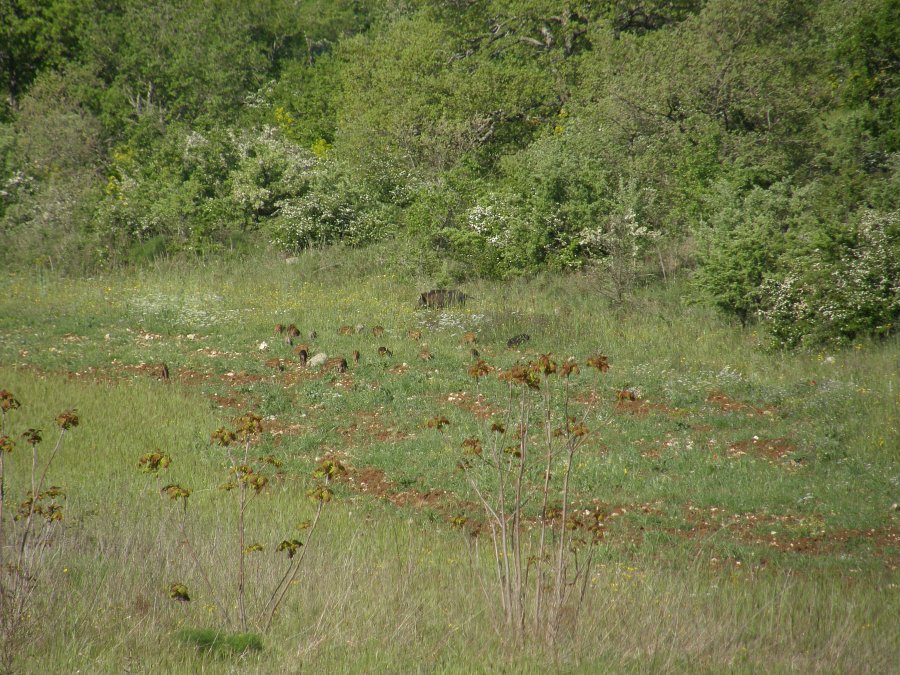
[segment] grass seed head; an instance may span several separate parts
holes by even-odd
[[[600,372],[605,373],[609,370],[608,356],[597,354],[588,358],[586,362],[588,366],[596,369]]]
[[[189,602],[191,600],[188,589],[184,584],[178,583],[173,583],[167,588],[168,596],[173,600],[184,603]]]
[[[71,409],[63,412],[55,418],[56,424],[63,430],[68,430],[79,425],[79,421],[80,421],[75,409]]]
[[[516,365],[511,368],[499,373],[498,378],[502,381],[527,387],[531,389],[539,389],[540,385],[538,377],[534,370],[530,367],[525,365]]]
[[[312,475],[317,478],[323,478],[327,481],[332,481],[347,474],[347,469],[338,459],[324,459],[319,464]]]
[[[140,456],[138,464],[142,472],[154,475],[158,475],[160,471],[168,468],[172,462],[171,456],[166,453],[160,452],[157,448],[157,451],[152,453],[146,453]]]
[[[474,378],[477,382],[480,378],[485,376],[490,373],[493,369],[490,365],[483,360],[479,359],[467,369],[470,377]]]
[[[237,437],[234,431],[221,427],[211,434],[211,441],[217,443],[223,447],[227,447],[236,441]]]
[[[552,358],[552,354],[548,353],[542,355],[535,361],[531,365],[531,369],[539,374],[546,376],[548,376],[557,372],[557,363]]]
[[[174,501],[183,500],[186,506],[189,497],[192,491],[177,484],[169,484],[161,489],[161,495]]]
[[[297,539],[292,539],[290,540],[284,540],[278,544],[276,551],[280,552],[285,551],[287,552],[288,559],[292,559],[299,549],[304,544]]]
[[[426,422],[426,428],[432,428],[437,430],[442,431],[444,427],[449,425],[449,420],[444,416],[437,416],[430,419]]]
[[[13,409],[17,409],[20,407],[20,403],[9,390],[0,390],[0,411],[5,413]]]
[[[579,374],[579,367],[574,357],[569,357],[565,362],[560,369],[560,375],[567,378],[574,374]]]
[[[464,449],[465,454],[476,455],[482,455],[483,449],[480,439],[476,437],[471,437],[464,440],[462,444]]]
[[[241,440],[246,440],[263,432],[261,417],[253,413],[248,413],[238,418],[238,427],[237,432]]]
[[[38,429],[30,428],[20,435],[26,440],[26,442],[34,447],[42,441],[42,431]]]

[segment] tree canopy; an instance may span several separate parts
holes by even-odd
[[[897,271],[900,120],[900,5],[894,0],[598,0],[336,0],[199,2],[195,0],[1,0],[0,5],[0,245],[4,262],[80,269],[121,264],[161,252],[209,252],[263,241],[287,252],[337,241],[355,245],[390,237],[407,240],[435,276],[501,276],[595,265],[614,273],[677,249],[705,297],[745,321],[763,317],[784,345],[892,331],[900,313]],[[836,291],[834,279],[856,274],[853,290]]]

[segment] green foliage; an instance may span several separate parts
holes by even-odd
[[[334,242],[358,245],[395,237],[424,274],[436,280],[508,276],[591,266],[618,300],[652,267],[699,264],[698,285],[706,299],[746,322],[764,306],[759,284],[786,278],[788,264],[814,238],[829,240],[828,257],[852,256],[854,224],[862,210],[897,211],[900,116],[897,92],[900,10],[894,0],[777,0],[754,4],[735,0],[611,0],[565,3],[540,0],[373,2],[309,0],[294,3],[172,0],[73,3],[69,0],[11,0],[0,7],[0,254],[4,262],[76,270],[148,260],[162,254],[213,254],[262,242],[288,254]],[[823,284],[825,277],[802,273],[806,284]]]
[[[787,185],[779,185],[767,190],[760,188],[742,189],[723,181],[717,187],[717,193],[710,196],[708,209],[711,215],[708,224],[698,232],[702,253],[695,280],[698,288],[713,300],[720,309],[733,313],[744,323],[753,317],[762,305],[761,286],[770,274],[775,273],[777,264],[785,249],[784,224],[790,205]]]
[[[886,335],[895,330],[900,319],[900,221],[896,212],[889,214],[867,211],[860,214],[847,235],[851,243],[846,246],[833,246],[831,251],[817,247],[804,256],[791,259],[784,275],[769,280],[762,288],[763,316],[770,326],[774,343],[778,346],[794,347],[803,345],[844,344],[862,335]]]
[[[379,190],[362,180],[355,180],[344,165],[324,159],[309,174],[309,190],[303,193],[294,195],[277,202],[277,212],[271,222],[272,243],[282,250],[295,253],[306,248],[341,242],[351,245],[359,245],[383,238],[392,228],[395,208],[389,203],[380,199]]]
[[[228,633],[213,629],[193,629],[189,628],[177,631],[175,635],[180,641],[216,656],[231,656],[240,655],[253,651],[260,651],[264,648],[261,637],[252,633]]]

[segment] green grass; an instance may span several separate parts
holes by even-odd
[[[16,430],[48,426],[59,411],[76,406],[83,423],[69,434],[50,478],[67,489],[66,529],[53,548],[34,615],[49,624],[19,656],[22,670],[116,672],[128,669],[174,672],[228,668],[241,672],[415,670],[424,662],[441,671],[802,671],[896,671],[898,528],[898,342],[862,343],[839,353],[781,354],[763,350],[764,336],[727,323],[709,309],[683,301],[684,284],[638,290],[627,309],[613,308],[600,297],[589,275],[466,285],[475,301],[451,312],[416,311],[415,300],[428,281],[392,276],[388,252],[377,249],[309,253],[293,266],[277,260],[158,265],[86,280],[7,274],[0,306],[0,388],[12,390],[24,405],[12,418]],[[501,413],[506,403],[506,386],[490,375],[477,386],[465,372],[472,359],[460,335],[474,330],[483,359],[501,368],[549,351],[559,360],[604,352],[612,369],[598,379],[584,370],[572,385],[591,432],[574,468],[574,500],[606,509],[605,534],[580,620],[554,647],[506,645],[496,631],[496,609],[482,591],[489,539],[474,540],[448,523],[457,512],[478,515],[458,465],[463,438],[485,433],[488,422],[470,412],[477,399]],[[248,529],[267,549],[250,557],[251,603],[260,603],[285,564],[273,550],[314,508],[304,497],[317,458],[336,455],[354,471],[384,472],[378,496],[341,483],[291,594],[258,652],[216,657],[176,639],[177,631],[216,624],[217,615],[175,527],[176,512],[157,496],[158,483],[137,470],[137,457],[161,448],[175,459],[164,481],[190,486],[190,537],[230,607],[234,604],[235,516],[232,497],[215,489],[224,480],[222,451],[208,442],[211,431],[250,409],[262,415],[267,429],[258,451],[282,459],[286,476],[250,506]],[[278,322],[318,332],[313,351],[363,358],[346,376],[305,372],[271,328]],[[28,458],[17,451],[7,465],[10,504],[24,491]],[[177,580],[192,589],[190,604],[169,601],[165,588]],[[641,403],[617,405],[616,392],[627,387],[639,391]],[[523,331],[533,337],[519,352],[505,348],[507,338]],[[451,421],[442,432],[424,426],[436,414]],[[365,325],[361,334],[337,335],[340,325]],[[173,376],[168,384],[157,379],[163,361]],[[434,360],[416,358],[426,342]],[[394,352],[384,360],[375,353],[382,344]],[[378,323],[387,333],[377,339],[369,330]],[[418,343],[406,337],[415,328],[424,334]]]

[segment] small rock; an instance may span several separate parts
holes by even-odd
[[[322,352],[316,354],[307,361],[307,366],[311,368],[317,367],[322,365],[329,359],[326,353]]]

